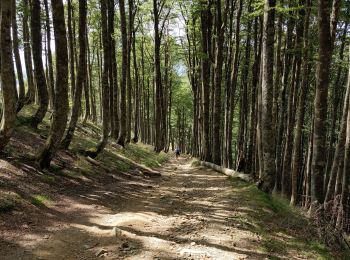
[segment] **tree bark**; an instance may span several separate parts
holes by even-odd
[[[73,106],[68,128],[64,139],[62,142],[62,146],[67,150],[73,138],[81,108],[81,103],[82,91],[83,85],[86,80],[86,33],[85,35],[86,27],[86,21],[87,11],[86,0],[81,0],[79,3],[79,59],[77,79],[77,83],[75,88],[75,92],[73,96]]]
[[[214,90],[214,98],[213,103],[214,101],[213,120],[213,144],[212,148],[213,159],[213,163],[220,165],[221,163],[221,102],[221,88],[222,78],[223,56],[224,30],[223,26],[222,15],[221,0],[216,0],[216,29],[217,37],[216,42],[215,65]]]
[[[16,83],[14,75],[15,75],[14,71],[12,55],[11,25],[11,12],[12,4],[13,0],[2,0],[0,4],[0,59],[1,65],[0,76],[3,99],[2,102],[2,116],[0,128],[0,151],[2,151],[9,141],[11,137],[12,133],[14,129],[16,118]]]
[[[275,145],[274,128],[272,118],[273,84],[273,75],[274,53],[274,36],[275,32],[274,28],[275,12],[275,0],[265,0],[264,11],[263,33],[262,54],[262,80],[261,78],[262,91],[261,96],[262,100],[261,109],[262,107],[261,116],[262,142],[263,164],[263,170],[258,185],[260,189],[266,192],[271,192],[274,186],[276,170],[275,157]]]
[[[125,4],[124,0],[119,0],[120,19],[122,39],[122,75],[120,91],[120,129],[119,136],[117,141],[119,145],[124,146],[125,146],[126,130],[126,116],[127,118],[126,109],[126,95],[127,73],[127,30],[126,23]]]
[[[18,29],[16,17],[17,12],[16,11],[16,1],[12,1],[12,8],[11,12],[12,20],[12,29],[13,47],[13,51],[15,59],[16,69],[19,87],[17,105],[17,112],[19,112],[22,108],[25,102],[25,88],[23,76],[22,66],[19,52],[19,48]]]
[[[49,94],[49,99],[51,106],[52,107],[54,103],[54,97],[55,99],[54,91],[55,85],[54,87],[53,65],[51,47],[51,34],[50,17],[49,12],[48,1],[44,0],[45,11],[46,17],[45,16],[46,29],[47,49],[48,69],[48,79],[47,79]]]
[[[31,32],[32,46],[34,66],[34,73],[38,92],[39,102],[39,107],[34,115],[31,119],[31,125],[35,128],[37,128],[38,124],[41,123],[47,111],[48,105],[48,94],[47,87],[43,65],[42,56],[42,45],[41,22],[41,8],[39,0],[32,0],[31,19]]]
[[[56,77],[57,81],[54,93],[55,95],[53,107],[53,118],[49,136],[45,144],[39,152],[38,159],[40,167],[45,168],[49,167],[51,160],[59,146],[66,127],[69,107],[68,104],[68,60],[67,39],[64,12],[64,8],[62,0],[51,0],[52,7],[55,42],[56,64]]]
[[[323,203],[324,198],[323,187],[324,173],[326,165],[326,132],[328,87],[329,83],[330,63],[332,53],[330,27],[330,9],[328,0],[318,0],[318,23],[319,31],[318,35],[320,44],[318,54],[319,52],[319,59],[316,77],[316,88],[314,104],[315,116],[314,123],[313,146],[312,168],[311,185],[311,205]]]

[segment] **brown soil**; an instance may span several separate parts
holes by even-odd
[[[261,250],[262,238],[250,228],[234,218],[249,213],[245,200],[233,193],[233,183],[224,176],[210,170],[191,166],[188,159],[182,158],[178,160],[173,160],[160,169],[162,178],[147,178],[132,172],[127,174],[102,174],[94,179],[82,179],[81,183],[67,179],[56,191],[49,193],[54,197],[52,201],[38,208],[34,206],[32,210],[19,208],[8,213],[0,215],[1,242],[0,243],[1,259],[95,259],[99,258],[112,259],[266,259],[272,256],[288,259],[307,259],[311,255],[291,249],[284,252],[282,256],[279,252],[265,252]],[[279,240],[288,241],[281,233]]]

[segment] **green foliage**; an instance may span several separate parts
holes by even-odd
[[[40,195],[36,195],[32,197],[31,203],[36,206],[40,207],[45,206],[45,203],[49,202],[51,200],[48,196],[43,194],[38,194]]]

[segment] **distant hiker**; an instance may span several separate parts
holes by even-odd
[[[175,151],[176,158],[177,160],[180,155],[180,150],[181,149],[177,148],[176,147]]]

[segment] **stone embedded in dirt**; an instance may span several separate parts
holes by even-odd
[[[44,238],[45,239],[49,239],[50,236],[49,235],[45,235]]]
[[[196,244],[196,242],[191,242],[191,246],[197,245]]]
[[[95,257],[99,257],[108,253],[108,251],[107,250],[102,248],[103,249],[98,250],[95,255],[97,256]]]
[[[117,237],[119,237],[123,236],[123,231],[117,227],[114,227],[114,232]]]

